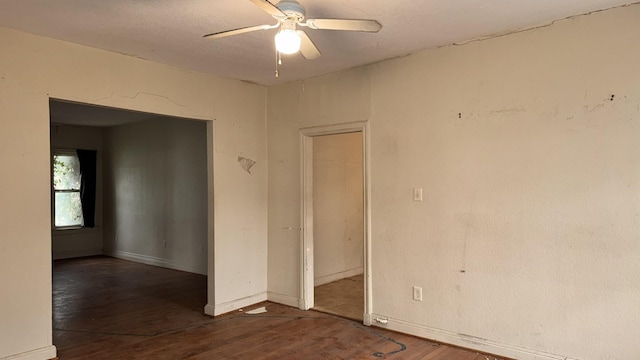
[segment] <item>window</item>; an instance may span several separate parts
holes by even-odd
[[[77,154],[73,151],[55,151],[53,155],[53,177],[54,227],[58,229],[82,227],[84,223],[80,191],[81,182],[80,167],[80,162]]]

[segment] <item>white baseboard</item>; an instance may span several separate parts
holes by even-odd
[[[74,250],[56,251],[52,251],[52,256],[53,260],[58,260],[62,259],[73,258],[103,255],[102,248],[97,248],[95,249],[78,249]]]
[[[105,252],[106,255],[125,260],[156,266],[203,275],[207,275],[207,269],[188,265],[175,262],[176,261],[156,257],[117,250]]]
[[[206,315],[215,316],[215,306],[210,304],[206,304],[204,308],[204,312]]]
[[[41,348],[18,354],[11,355],[6,357],[1,357],[0,360],[45,360],[52,359],[57,357],[57,351],[55,346],[51,345],[46,347]]]
[[[372,314],[363,313],[363,324],[366,326],[372,326],[373,319]]]
[[[299,307],[299,298],[291,296],[273,292],[267,292],[267,300],[276,303],[297,308]]]
[[[326,284],[343,279],[362,274],[364,273],[363,267],[360,267],[352,269],[333,274],[322,276],[314,279],[314,286],[318,286]]]
[[[265,301],[267,301],[267,292],[262,292],[257,294],[256,294],[242,298],[220,304],[213,305],[213,310],[210,305],[205,306],[205,313],[209,314],[213,313],[213,316],[216,316],[230,312],[252,305]]]
[[[371,319],[372,325],[382,328],[436,341],[462,347],[506,357],[522,360],[573,360],[567,357],[514,346],[480,338],[428,327],[376,314],[372,314]]]

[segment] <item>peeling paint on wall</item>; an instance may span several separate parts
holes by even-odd
[[[506,113],[526,112],[526,109],[522,108],[505,108],[503,109],[493,110],[488,113],[491,115]]]
[[[237,160],[240,165],[247,173],[251,174],[251,169],[256,163],[256,161],[240,156],[239,155]]]

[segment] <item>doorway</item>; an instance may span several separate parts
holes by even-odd
[[[191,273],[196,280],[200,313],[208,300],[213,303],[213,277],[208,275],[213,273],[213,121],[147,113],[54,99],[50,99],[50,146],[52,150],[61,149],[76,153],[78,148],[97,151],[97,182],[95,226],[77,226],[52,230],[52,250],[54,259],[77,258],[98,255],[108,255],[112,257]],[[73,278],[61,276],[57,272],[61,267],[54,263],[53,279],[54,297],[53,301],[54,331],[59,324],[58,319],[70,299],[55,293],[62,280]],[[120,272],[118,278],[109,278],[109,282],[125,283],[136,276]],[[117,301],[105,301],[99,308],[108,309],[118,305]],[[181,285],[178,281],[174,289],[179,295]],[[172,290],[163,282],[164,290]],[[175,304],[181,299],[171,299]]]
[[[87,226],[87,219],[71,224],[58,221],[58,209],[73,213],[75,204],[81,217],[84,212],[84,206],[71,201],[59,201],[57,185],[52,200],[52,213],[56,213],[52,235],[53,259],[103,255],[206,275],[208,270],[208,214],[202,210],[208,208],[207,192],[211,182],[208,172],[208,125],[206,121],[174,117],[60,100],[50,99],[50,142],[54,161],[62,154],[72,157],[82,149],[92,151],[96,162],[94,203],[89,206],[95,214]],[[79,171],[68,171],[69,165],[57,166],[57,159],[53,171],[56,176],[56,168],[61,167],[60,174],[79,175]],[[73,186],[79,190],[80,179],[73,179]]]
[[[301,131],[303,184],[302,207],[303,239],[302,264],[302,308],[327,312],[370,324],[371,302],[370,269],[369,206],[367,152],[367,122],[352,123],[305,129]]]

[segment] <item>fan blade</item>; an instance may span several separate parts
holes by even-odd
[[[300,51],[305,58],[305,59],[310,60],[316,59],[322,56],[320,52],[312,41],[304,31],[297,30],[298,35],[299,35],[301,40],[301,44]]]
[[[285,14],[273,4],[266,0],[249,0],[253,3],[269,14],[277,18],[285,18],[288,16]]]
[[[203,36],[204,38],[215,39],[221,38],[229,36],[236,35],[249,32],[261,30],[267,30],[273,28],[271,25],[257,25],[259,26],[254,26],[241,28],[230,30],[219,32],[208,34]]]
[[[313,29],[338,30],[354,31],[373,32],[378,32],[382,28],[381,24],[374,20],[363,20],[341,19],[306,19],[306,26]]]

